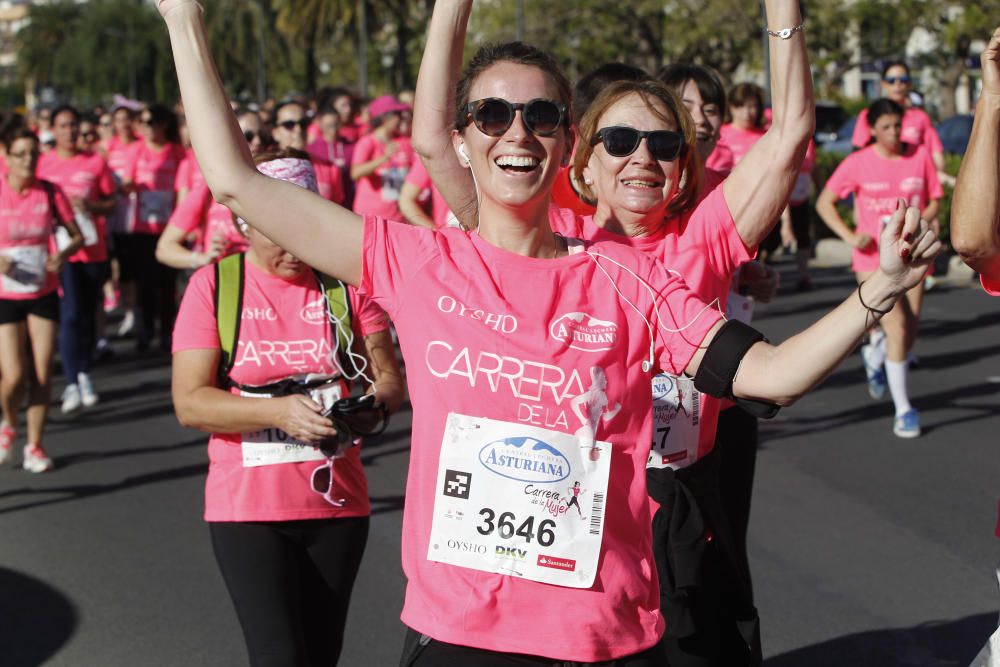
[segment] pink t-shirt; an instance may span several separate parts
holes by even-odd
[[[59,185],[68,197],[92,201],[110,196],[115,192],[115,184],[110,170],[104,158],[96,153],[79,153],[70,158],[60,158],[55,150],[51,150],[40,155],[37,170],[38,177]],[[96,242],[85,246],[68,259],[72,262],[101,262],[107,260],[107,233],[105,215],[89,214],[96,232]]]
[[[718,312],[725,312],[732,276],[743,263],[754,258],[756,251],[745,246],[726,203],[723,189],[716,184],[689,215],[671,219],[656,233],[643,237],[629,237],[608,232],[594,224],[592,217],[579,218],[562,209],[555,210],[550,217],[553,230],[567,237],[576,237],[594,241],[628,245],[656,259],[672,274],[680,277],[699,298],[717,308]],[[697,454],[679,466],[684,468],[708,453],[714,448],[720,400],[700,393],[700,411]]]
[[[357,180],[353,207],[355,212],[361,215],[374,215],[392,220],[402,220],[403,218],[398,206],[399,195],[407,173],[415,161],[415,156],[408,137],[399,137],[392,140],[398,144],[399,149],[390,160],[379,167],[375,173]],[[352,165],[364,164],[384,155],[384,145],[373,135],[365,135],[357,141],[352,158]]]
[[[342,180],[342,172],[334,164],[313,157],[312,162],[316,174],[318,190],[320,195],[329,201],[339,204],[343,204],[345,200],[345,193]]]
[[[418,157],[406,177],[405,182],[415,185],[421,192],[421,199],[424,203],[429,195],[430,201],[430,214],[435,225],[438,229],[448,226],[450,210],[443,197],[433,183],[422,161]]]
[[[169,144],[156,151],[143,141],[131,156],[132,160],[128,170],[128,179],[134,184],[138,197],[138,202],[133,232],[158,235],[166,225],[174,208],[178,169],[185,155],[184,149],[178,144]]]
[[[39,298],[55,291],[58,286],[58,276],[54,273],[44,272],[44,261],[54,248],[52,233],[57,222],[51,210],[49,194],[41,184],[35,183],[21,195],[9,185],[6,177],[0,177],[0,253],[12,258],[16,264],[23,262],[28,265],[24,268],[35,275],[45,275],[37,289],[27,289],[19,285],[35,285],[34,281],[19,281],[13,283],[0,275],[0,299],[22,300]],[[53,198],[63,220],[73,217],[73,209],[66,195],[58,185],[53,185]]]
[[[366,482],[358,448],[352,447],[334,466],[336,495],[347,500],[342,508],[334,507],[311,489],[311,474],[324,460],[244,467],[240,435],[213,433],[208,443],[209,467],[206,488],[205,521],[280,521],[369,515],[370,509]],[[334,376],[337,371],[330,358],[332,332],[324,310],[323,298],[311,270],[291,282],[266,273],[246,261],[243,311],[237,355],[230,378],[241,384],[259,386],[289,377],[316,374]],[[173,352],[197,349],[220,350],[214,303],[215,278],[214,267],[208,266],[194,273],[184,294],[175,325],[173,337]],[[369,301],[365,302],[351,289],[351,300],[355,315],[353,325],[356,338],[388,328],[384,312]]]
[[[901,142],[918,146],[923,145],[927,147],[931,155],[943,152],[943,146],[939,136],[930,118],[922,109],[915,107],[909,107],[904,110],[902,125]],[[872,138],[867,117],[868,109],[862,109],[859,113],[851,138],[852,145],[858,148],[864,147],[871,143]]]
[[[855,207],[856,231],[870,236],[875,241],[863,250],[853,249],[852,269],[857,272],[875,271],[879,266],[878,242],[883,226],[895,211],[898,198],[905,198],[910,205],[924,209],[931,200],[942,198],[943,194],[936,169],[926,148],[906,143],[904,155],[891,159],[880,156],[874,144],[845,157],[824,186],[840,199],[855,194]]]
[[[111,137],[108,141],[106,147],[107,161],[117,188],[120,192],[122,184],[127,180],[130,166],[134,159],[132,153],[139,149],[140,144],[138,140],[125,144],[116,137]],[[134,197],[120,193],[118,199],[118,204],[115,211],[106,218],[108,230],[111,234],[124,232],[131,226],[134,215]]]
[[[245,251],[248,245],[246,240],[239,232],[234,223],[232,213],[228,208],[213,199],[206,183],[202,182],[196,185],[171,215],[168,225],[177,228],[186,235],[195,234],[195,249],[199,252],[204,252],[211,239],[218,237],[225,239],[225,248],[219,258],[232,254]]]
[[[178,167],[176,178],[176,185],[175,189],[178,191],[185,190],[190,191],[200,183],[204,183],[204,179],[192,148],[188,148]]]
[[[726,172],[731,171],[734,166],[739,163],[754,144],[765,134],[766,130],[762,128],[753,128],[749,130],[740,129],[731,124],[724,124],[720,129],[720,138],[713,152],[706,161],[706,166],[711,169]]]
[[[328,142],[320,136],[309,144],[307,149],[309,154],[313,157],[330,163],[342,170],[350,167],[350,158],[353,150],[352,146],[341,140],[332,142]]]
[[[992,280],[983,274],[980,274],[980,279],[983,289],[989,294],[993,296],[1000,296],[1000,281]]]
[[[655,644],[664,630],[649,528],[651,517],[644,475],[651,437],[651,376],[639,370],[650,353],[650,333],[645,320],[654,321],[654,289],[663,328],[687,326],[683,335],[654,330],[655,359],[661,368],[681,374],[718,316],[655,260],[622,245],[599,243],[560,259],[544,260],[512,254],[489,244],[478,235],[450,227],[438,231],[365,217],[362,292],[381,304],[393,319],[407,363],[407,379],[413,408],[412,447],[403,520],[403,566],[408,582],[402,620],[407,626],[441,641],[498,651],[534,654],[578,661],[602,661],[636,653]],[[584,422],[574,410],[574,399],[586,399],[598,390],[609,408],[619,403],[622,409],[597,420],[595,439],[612,443],[606,519],[594,586],[587,589],[570,588],[431,561],[427,558],[442,441],[449,412],[529,425],[574,435]],[[563,327],[571,320],[584,327],[599,325],[610,345],[587,344],[584,334],[566,335]]]

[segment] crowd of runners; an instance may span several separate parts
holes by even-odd
[[[747,82],[727,91],[712,69],[680,62],[653,73],[610,62],[571,83],[548,53],[520,42],[483,46],[462,67],[471,0],[435,2],[416,89],[361,102],[345,88],[328,89],[315,96],[242,105],[230,102],[213,64],[198,2],[161,0],[184,102],[173,108],[118,98],[108,109],[44,108],[5,123],[0,203],[0,462],[13,461],[23,405],[27,405],[22,467],[36,473],[54,467],[42,444],[56,349],[66,381],[60,409],[70,415],[99,402],[89,365],[108,350],[107,336],[134,336],[136,349],[173,351],[173,399],[180,423],[211,433],[204,517],[254,665],[331,665],[339,656],[351,589],[366,546],[370,508],[359,451],[364,436],[379,433],[408,394],[414,412],[401,553],[407,584],[403,665],[760,665],[762,653],[746,546],[759,418],[772,416],[817,385],[861,340],[868,392],[878,400],[888,388],[895,407],[893,434],[919,437],[920,417],[907,398],[907,371],[917,332],[924,279],[936,253],[943,162],[940,142],[925,113],[911,104],[908,66],[893,61],[882,74],[883,95],[859,116],[855,152],[823,183],[813,183],[815,106],[804,23],[796,2],[766,0],[771,93]],[[807,290],[812,202],[820,219],[852,246],[857,287],[838,307],[789,340],[773,345],[751,327],[753,304],[772,300],[779,284],[771,261],[782,246],[795,249],[797,290]],[[964,171],[956,192],[956,247],[982,274],[987,290],[997,283],[997,118],[979,113],[970,153],[981,165]],[[996,36],[983,56],[983,107],[1000,99]],[[853,196],[854,223],[844,220],[834,202]],[[561,618],[571,609],[574,622],[539,627],[536,618]]]

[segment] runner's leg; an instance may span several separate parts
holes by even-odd
[[[29,443],[41,443],[51,396],[52,367],[58,324],[55,320],[30,314],[26,323],[31,343],[32,364],[30,368],[31,382],[28,397],[27,420],[27,437]]]

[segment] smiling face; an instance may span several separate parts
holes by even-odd
[[[274,122],[273,137],[281,150],[287,149],[304,150],[307,142],[307,130],[308,122],[305,109],[298,104],[285,104],[278,111]]]
[[[597,200],[598,213],[594,219],[610,217],[624,221],[635,217],[662,216],[669,201],[678,189],[677,162],[657,161],[650,153],[647,140],[643,139],[632,154],[621,157],[611,156],[600,142],[595,146],[583,174]],[[679,131],[678,124],[665,104],[654,98],[645,99],[637,93],[630,93],[608,108],[600,117],[597,128],[623,126],[642,131],[666,130]]]
[[[460,131],[453,132],[453,141],[456,151],[463,145],[482,198],[509,208],[518,208],[536,204],[548,196],[564,156],[568,156],[572,141],[572,133],[564,125],[551,136],[537,136],[528,130],[523,122],[522,111],[518,110],[510,127],[499,137],[487,136],[472,123]],[[469,100],[474,101],[492,97],[504,99],[512,103],[523,103],[539,98],[560,102],[559,89],[549,75],[537,67],[502,61],[488,67],[472,83],[469,89]],[[459,160],[464,164],[466,160],[460,155]]]
[[[722,111],[718,104],[704,100],[697,82],[690,78],[679,90],[682,103],[691,115],[694,122],[696,132],[698,153],[704,161],[713,152],[720,136],[720,129],[723,123]]]

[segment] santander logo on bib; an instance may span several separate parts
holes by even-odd
[[[571,348],[588,352],[595,352],[609,350],[613,348],[617,342],[617,325],[612,322],[603,321],[581,312],[572,312],[564,315],[553,321],[550,327],[550,335],[557,340],[565,343]]]
[[[308,324],[324,324],[327,320],[327,309],[324,297],[308,303],[301,309],[299,314],[301,319]]]

